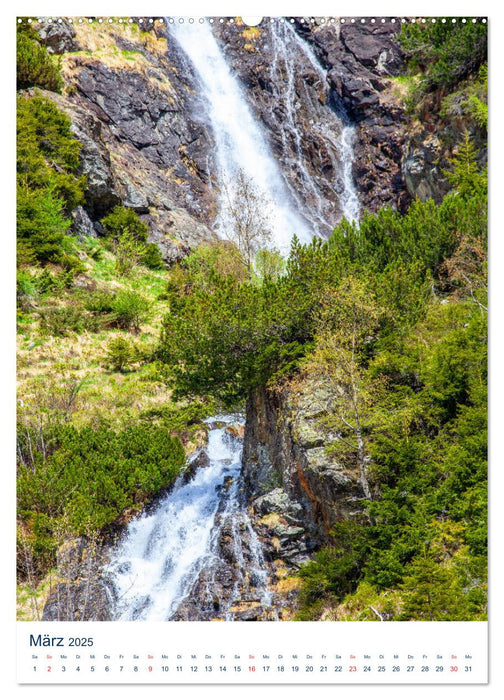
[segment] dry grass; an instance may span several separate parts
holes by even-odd
[[[16,619],[19,621],[26,621],[41,620],[44,607],[55,579],[55,571],[50,571],[40,584],[35,589],[27,584],[17,586],[16,593]]]
[[[116,21],[110,24],[106,21],[100,23],[96,22],[90,23],[74,23],[76,34],[75,41],[79,47],[79,51],[62,54],[62,74],[66,83],[73,84],[76,72],[85,64],[99,62],[114,70],[133,70],[147,76],[150,81],[156,83],[157,88],[167,93],[172,93],[172,87],[165,74],[158,77],[152,73],[152,69],[155,64],[143,52],[158,58],[165,58],[167,50],[167,42],[165,38],[158,37],[154,31],[143,31],[134,23]],[[116,44],[119,36],[138,48],[131,50],[123,50]]]
[[[148,353],[158,341],[162,317],[166,311],[166,304],[158,300],[159,293],[164,289],[166,273],[139,268],[133,276],[126,278],[114,277],[115,257],[110,253],[104,252],[99,262],[86,257],[86,278],[92,280],[97,290],[109,292],[128,288],[143,295],[149,301],[149,316],[138,335],[115,329],[76,333],[65,336],[49,335],[43,331],[36,309],[24,319],[17,337],[17,392],[23,411],[43,407],[54,395],[56,389],[70,382],[80,382],[81,386],[72,419],[78,425],[93,423],[103,417],[118,423],[129,417],[137,417],[143,411],[164,406],[170,399],[170,392],[151,365],[142,366],[140,362],[131,364],[130,371],[123,373],[110,371],[106,365],[106,348],[112,338],[122,336],[138,349]],[[78,303],[71,290],[36,303],[42,308],[46,305],[62,307]]]
[[[294,576],[286,576],[286,577],[277,582],[273,587],[274,592],[280,595],[290,593],[290,592],[299,590],[301,588],[302,582],[301,578]],[[278,574],[278,570],[276,573]]]
[[[401,108],[405,108],[407,104],[411,89],[418,81],[418,76],[400,76],[398,77],[383,78],[386,83],[386,88],[379,93],[380,104],[396,106]]]
[[[278,513],[272,512],[262,517],[259,521],[260,524],[262,524],[271,529],[273,529],[280,524],[285,524],[286,522]]]
[[[242,37],[246,39],[248,43],[256,41],[261,35],[261,30],[256,27],[250,26],[244,29],[242,33]]]

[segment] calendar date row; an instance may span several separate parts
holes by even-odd
[[[176,673],[206,674],[217,673],[221,674],[254,673],[304,673],[308,674],[315,673],[460,673],[472,673],[472,666],[468,665],[367,665],[325,665],[302,664],[290,665],[191,665],[187,666],[183,665],[128,665],[124,664],[116,665],[68,665],[32,665],[32,672],[59,673],[73,672],[80,673],[112,672],[127,673]]]

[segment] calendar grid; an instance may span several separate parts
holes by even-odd
[[[252,629],[247,623],[166,623],[81,623],[77,637],[72,623],[20,623],[18,630],[18,682],[24,684],[93,683],[146,683],[167,684],[188,683],[207,684],[227,682],[238,683],[356,684],[377,683],[478,684],[487,682],[486,654],[487,644],[487,622],[453,623],[326,623],[322,624],[304,623],[265,623]]]

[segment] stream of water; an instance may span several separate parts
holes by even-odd
[[[207,445],[203,450],[205,466],[199,466],[189,481],[184,476],[180,477],[169,494],[164,497],[154,509],[131,522],[122,540],[114,551],[109,567],[109,574],[114,586],[115,619],[160,621],[172,619],[190,595],[202,572],[207,572],[203,588],[208,588],[209,597],[216,596],[212,584],[222,568],[228,569],[228,562],[223,560],[222,535],[224,527],[229,540],[227,558],[234,557],[233,576],[226,599],[219,607],[219,613],[223,619],[234,619],[230,609],[233,603],[239,602],[244,583],[252,581],[256,601],[267,607],[271,605],[271,594],[268,588],[268,574],[260,546],[240,497],[240,481],[242,441],[228,430],[229,425],[240,426],[236,416],[220,416],[207,420],[211,427]],[[193,614],[201,618],[200,609],[194,609]],[[201,460],[201,451],[196,454]]]
[[[243,600],[274,616],[273,598],[268,585],[268,569],[241,494],[241,463],[242,443],[228,428],[238,420],[234,415],[207,420],[212,426],[203,453],[205,465],[195,469],[192,478],[181,476],[172,489],[153,510],[132,521],[120,543],[114,550],[109,567],[116,619],[127,620],[210,619],[236,619],[235,613]],[[222,237],[233,237],[232,226],[225,200],[236,186],[238,172],[242,171],[261,195],[264,206],[271,214],[276,247],[286,253],[293,235],[306,242],[326,228],[324,196],[307,168],[296,108],[295,56],[301,53],[318,75],[321,88],[330,100],[326,74],[310,47],[288,26],[279,24],[271,30],[275,59],[269,69],[273,83],[278,83],[278,100],[284,100],[285,121],[281,128],[281,141],[293,143],[294,164],[302,186],[312,203],[309,221],[298,213],[302,207],[269,148],[265,133],[251,112],[239,82],[230,69],[208,22],[193,24],[176,22],[170,30],[199,77],[208,117],[214,134],[220,194],[220,202],[215,227]],[[327,108],[323,122],[313,122],[313,128],[323,139],[341,184],[328,183],[333,198],[338,197],[340,211],[351,221],[359,216],[359,203],[352,176],[354,128],[336,110]]]
[[[295,233],[301,241],[309,242],[315,233],[307,220],[298,213],[296,204],[284,181],[279,167],[270,150],[264,132],[253,115],[244,96],[240,83],[230,69],[208,22],[191,24],[184,22],[175,22],[169,30],[191,62],[200,81],[203,95],[216,144],[216,158],[220,194],[219,209],[215,223],[215,230],[224,238],[234,238],[233,218],[230,214],[229,201],[235,199],[239,171],[243,173],[245,180],[251,183],[261,201],[263,211],[267,213],[275,245],[282,252],[288,252],[291,239]]]

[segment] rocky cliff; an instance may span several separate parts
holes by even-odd
[[[306,560],[314,549],[330,541],[330,531],[336,522],[361,517],[361,502],[365,498],[357,469],[347,469],[328,454],[326,448],[337,436],[330,434],[324,424],[324,416],[328,413],[331,402],[330,390],[319,380],[311,378],[297,384],[296,391],[288,388],[280,390],[257,390],[248,400],[243,459],[245,487],[257,524],[257,528],[272,559],[280,550],[283,564],[295,568]]]
[[[327,236],[346,210],[343,202],[345,166],[349,156],[341,137],[345,124],[353,126],[353,163],[350,171],[361,207],[374,212],[386,204],[403,211],[413,197],[441,199],[447,190],[443,172],[465,128],[478,140],[478,135],[454,104],[441,119],[439,106],[427,102],[420,120],[406,114],[400,88],[395,80],[404,67],[404,57],[398,38],[400,20],[372,23],[309,22],[300,19],[262,23],[259,28],[246,26],[239,20],[214,24],[214,30],[231,67],[241,80],[248,103],[263,126],[272,149],[300,209],[311,212],[319,234]],[[132,22],[39,24],[39,35],[51,53],[61,56],[64,94],[45,93],[70,116],[76,136],[82,144],[82,171],[88,178],[85,204],[73,213],[75,233],[89,235],[101,234],[100,219],[119,203],[136,210],[150,227],[150,240],[157,243],[167,264],[179,259],[202,241],[213,239],[212,224],[216,211],[217,182],[213,154],[213,137],[196,75],[165,23],[137,17]]]
[[[403,54],[397,37],[400,27],[399,20],[387,19],[384,23],[366,24],[349,22],[339,26],[325,24],[313,27],[298,24],[298,29],[312,44],[315,52],[326,69],[330,87],[338,97],[350,118],[356,123],[357,133],[353,171],[362,204],[367,209],[374,212],[381,206],[388,204],[395,208],[404,209],[409,201],[409,194],[406,189],[401,169],[402,149],[406,121],[403,108],[394,95],[390,78],[397,76],[403,67]]]
[[[297,19],[283,24],[263,22],[258,29],[251,30],[236,23],[219,25],[218,30],[227,57],[247,88],[247,95],[253,108],[267,129],[273,149],[294,189],[302,191],[307,205],[313,207],[316,195],[306,189],[298,164],[301,151],[310,177],[323,197],[327,197],[334,206],[324,206],[324,215],[332,226],[342,217],[337,196],[341,194],[342,155],[336,143],[334,114],[345,123],[356,125],[353,172],[362,206],[373,211],[385,204],[402,209],[409,200],[401,170],[402,144],[404,133],[404,111],[391,95],[389,78],[398,74],[402,66],[402,52],[396,39],[400,24],[388,22],[379,25],[310,23]],[[294,45],[287,62],[278,47],[280,40],[283,46]]]
[[[85,206],[74,212],[75,232],[91,235],[101,232],[99,221],[116,203],[133,208],[149,226],[151,241],[157,243],[166,261],[170,263],[181,257],[202,241],[213,237],[210,227],[213,208],[211,170],[208,166],[212,145],[212,134],[198,118],[197,94],[191,72],[171,41],[167,41],[164,26],[146,21],[141,23],[81,24],[42,25],[38,33],[51,52],[61,55],[63,76],[65,84],[63,95],[44,93],[69,115],[77,138],[81,143],[82,170],[88,181]]]

